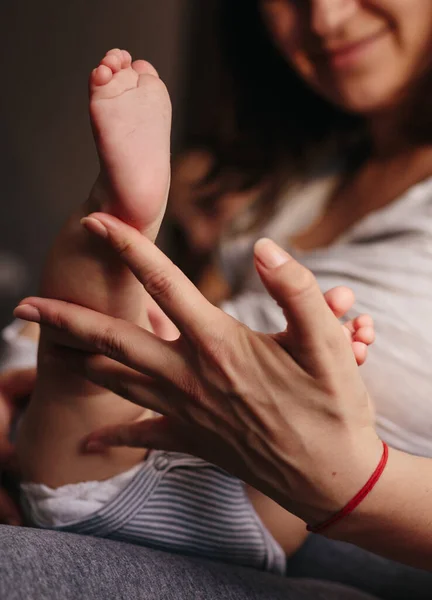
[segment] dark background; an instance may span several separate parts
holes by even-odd
[[[87,77],[105,52],[112,47],[126,47],[135,57],[146,58],[155,65],[170,90],[174,110],[173,133],[173,151],[178,151],[198,115],[202,93],[212,75],[210,38],[215,0],[124,0],[120,3],[113,0],[76,0],[69,2],[54,0],[19,0],[0,3],[0,36],[1,76],[0,113],[0,172],[1,192],[0,215],[0,252],[18,260],[26,269],[26,277],[9,285],[0,281],[0,326],[9,321],[11,308],[22,295],[35,292],[42,262],[53,236],[74,206],[85,198],[97,174],[97,161],[87,116]],[[3,255],[2,264],[7,267],[8,258]]]

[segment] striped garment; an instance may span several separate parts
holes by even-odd
[[[248,499],[243,483],[220,469],[189,455],[152,451],[129,484],[102,508],[85,519],[55,529],[140,544],[157,549],[214,559],[277,573],[284,573],[286,560],[284,552],[265,527]]]

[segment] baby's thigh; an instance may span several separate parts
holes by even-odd
[[[305,523],[297,517],[293,515],[265,495],[253,488],[248,486],[247,491],[248,496],[256,512],[270,533],[283,549],[288,558],[295,553],[302,545],[308,536]]]

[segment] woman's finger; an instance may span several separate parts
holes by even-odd
[[[109,447],[136,447],[186,453],[189,453],[189,445],[187,441],[188,436],[183,433],[181,425],[164,417],[155,417],[138,422],[106,427],[87,436],[83,442],[83,448],[89,452],[100,452]]]
[[[79,342],[79,346],[85,348],[88,352],[103,354],[132,368],[151,376],[155,376],[165,379],[171,378],[184,363],[172,343],[161,339],[137,326],[128,322],[105,315],[84,307],[61,301],[42,298],[27,298],[15,309],[14,314],[25,320],[35,321],[61,332],[65,332]]]
[[[324,355],[323,350],[329,346],[345,348],[345,340],[338,322],[335,316],[325,301],[315,278],[310,271],[301,265],[273,242],[267,239],[262,239],[255,244],[255,262],[257,270],[265,286],[271,295],[283,309],[289,324],[289,330],[296,339],[296,345],[300,341],[306,344],[309,350],[315,349],[320,355]],[[277,337],[282,340],[282,335]]]
[[[105,239],[127,265],[167,316],[171,319],[181,332],[188,333],[198,338],[207,330],[217,315],[220,319],[221,312],[208,302],[191,282],[154,244],[135,229],[112,216],[101,213],[94,213],[81,221],[88,231]]]
[[[118,362],[101,355],[88,355],[65,348],[59,348],[56,359],[67,362],[72,371],[87,378],[94,383],[138,405],[157,413],[169,415],[177,413],[176,402],[166,384],[157,382],[152,378]],[[173,379],[187,381],[187,373],[176,375]]]

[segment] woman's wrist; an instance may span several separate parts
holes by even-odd
[[[327,456],[323,462],[316,460],[315,478],[316,502],[308,505],[307,515],[301,515],[304,520],[313,528],[326,522],[350,504],[353,500],[366,485],[377,470],[383,458],[383,444],[371,426],[353,439],[349,434],[344,441],[344,436],[334,436],[332,452]],[[305,507],[305,501],[302,497],[301,502]]]
[[[430,483],[432,479],[432,460],[410,455],[390,448],[387,466],[373,490],[350,515],[326,531],[325,535],[330,538],[349,542],[384,556],[425,569],[432,569],[432,536],[430,532],[431,523],[432,491]]]
[[[387,465],[389,450],[388,445],[384,442],[382,442],[382,456],[376,468],[366,482],[352,498],[339,510],[323,521],[317,524],[309,524],[307,527],[308,531],[315,533],[322,533],[348,517],[365,499],[372,491],[381,477]]]

